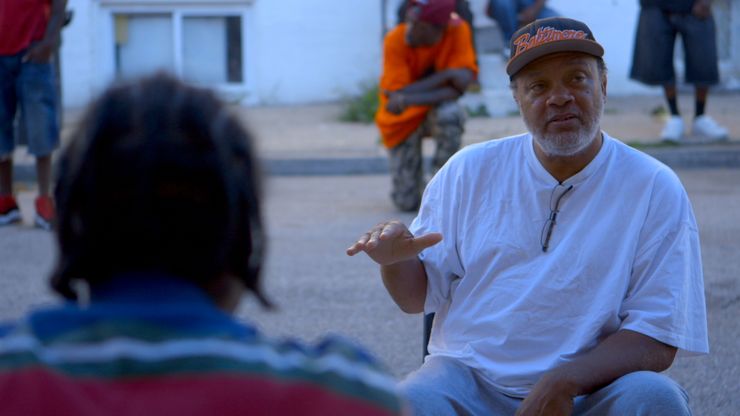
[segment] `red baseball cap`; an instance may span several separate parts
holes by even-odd
[[[407,7],[419,7],[421,10],[418,19],[431,24],[439,26],[444,26],[448,24],[455,9],[455,0],[410,0]]]

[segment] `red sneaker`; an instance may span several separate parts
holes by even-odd
[[[50,196],[40,196],[35,199],[36,213],[34,222],[35,226],[47,230],[51,230],[56,221],[56,213],[53,200]]]
[[[15,199],[12,195],[2,195],[0,198],[0,226],[22,221],[21,220],[21,215],[17,203]]]

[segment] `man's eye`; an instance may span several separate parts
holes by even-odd
[[[545,87],[544,83],[532,83],[534,84],[530,84],[530,90],[535,93],[543,91]]]

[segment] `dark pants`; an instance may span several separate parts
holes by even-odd
[[[649,85],[676,85],[674,65],[674,45],[679,34],[683,44],[685,67],[685,82],[697,85],[713,85],[719,82],[718,59],[716,43],[715,23],[713,17],[700,19],[690,13],[667,13],[656,7],[646,7],[641,10],[638,25],[630,78]]]

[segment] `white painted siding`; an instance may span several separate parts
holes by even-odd
[[[624,95],[628,94],[654,92],[656,88],[649,88],[629,79],[629,74],[632,58],[632,54],[639,10],[639,0],[552,0],[548,3],[554,8],[565,15],[585,22],[592,30],[597,41],[603,45],[605,50],[604,58],[609,70],[609,83],[608,88],[610,94]]]
[[[145,11],[174,9],[178,13],[214,14],[235,12],[242,17],[244,83],[218,86],[233,99],[252,105],[267,104],[288,104],[333,101],[357,92],[361,85],[377,81],[381,67],[382,43],[381,0],[78,0],[69,0],[69,6],[75,13],[73,23],[63,31],[64,43],[61,52],[65,106],[81,107],[115,78],[113,11]],[[656,88],[648,88],[628,79],[638,12],[638,0],[552,0],[548,3],[564,15],[585,21],[593,30],[598,41],[604,45],[606,52],[605,58],[610,70],[609,87],[610,94],[659,93]],[[732,85],[740,71],[740,25],[729,24],[740,16],[740,4],[727,0],[716,0],[729,10],[727,57],[723,61],[723,80]],[[495,26],[484,14],[486,0],[471,0],[471,7],[476,16],[476,27],[483,28]],[[503,69],[487,66],[485,76],[496,90],[505,84]],[[390,28],[396,23],[396,10],[400,0],[387,0],[386,23]]]
[[[360,83],[374,81],[378,76],[381,65],[381,33],[380,2],[367,0],[342,1],[332,0],[289,0],[271,1],[257,0],[255,4],[254,17],[255,30],[250,32],[257,38],[252,44],[257,48],[252,62],[246,62],[256,68],[256,94],[260,103],[293,103],[334,100],[342,96],[356,92]]]

